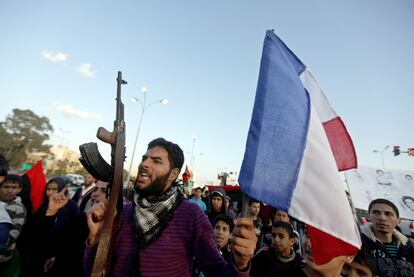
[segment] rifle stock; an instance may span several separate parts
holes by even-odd
[[[123,171],[123,166],[115,167],[115,168],[112,186],[108,203],[107,210],[105,214],[102,232],[100,238],[93,267],[91,277],[98,277],[107,276],[110,271],[110,264],[111,256],[116,229],[117,229],[119,220],[119,211],[117,214],[117,208],[119,200],[119,195],[122,191],[121,188],[123,185],[122,179]],[[123,161],[125,156],[124,153],[124,148],[125,138],[123,133],[117,136],[116,141],[115,160],[119,160]]]
[[[119,218],[122,207],[123,166],[125,158],[125,133],[124,110],[124,106],[121,100],[121,85],[128,83],[122,79],[122,74],[119,70],[117,80],[116,117],[112,133],[101,126],[97,132],[97,137],[104,142],[111,144],[111,167],[104,161],[97,150],[97,146],[91,143],[80,146],[82,156],[80,159],[85,168],[95,177],[100,178],[95,175],[105,176],[109,175],[107,171],[111,170],[110,184],[109,191],[109,199],[107,209],[105,215],[102,229],[91,276],[96,277],[106,276],[110,273],[111,256],[113,245],[114,235],[118,226]]]

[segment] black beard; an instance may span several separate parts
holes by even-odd
[[[147,187],[143,189],[139,189],[136,185],[135,189],[139,194],[139,195],[146,198],[151,197],[157,197],[161,196],[165,187],[167,181],[171,172],[171,171],[166,174],[157,178]]]

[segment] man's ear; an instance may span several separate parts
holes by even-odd
[[[174,181],[178,178],[180,171],[178,168],[173,168],[171,172],[169,178],[170,181]]]
[[[290,237],[289,242],[290,247],[293,247],[296,242],[296,239],[295,238],[291,238]]]
[[[0,184],[4,181],[5,177],[6,176],[0,176]]]

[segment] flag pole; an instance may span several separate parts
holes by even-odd
[[[250,197],[248,196],[244,193],[243,194],[242,204],[241,211],[241,216],[243,217],[247,217],[248,215],[248,210]]]

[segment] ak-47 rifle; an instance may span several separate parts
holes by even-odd
[[[121,100],[121,85],[128,83],[122,79],[122,74],[119,70],[117,80],[116,117],[112,133],[101,126],[97,132],[97,136],[101,141],[111,144],[111,165],[105,162],[100,154],[96,143],[88,143],[84,144],[79,147],[81,154],[80,161],[85,168],[91,175],[100,180],[109,182],[109,200],[104,219],[103,226],[92,271],[91,277],[101,277],[109,274],[111,253],[113,244],[114,234],[117,228],[119,215],[121,211],[123,202],[122,199],[123,173],[123,165],[125,158],[125,133],[124,110],[124,106]]]

